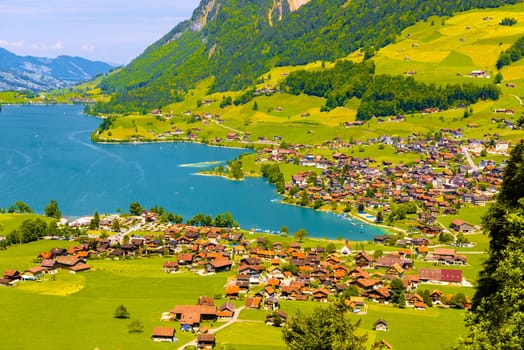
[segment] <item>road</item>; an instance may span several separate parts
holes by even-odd
[[[471,157],[467,148],[466,147],[462,147],[462,152],[466,158],[467,161],[472,171],[477,171],[478,169],[478,168],[475,164]]]
[[[240,312],[246,307],[244,306],[241,307],[235,310],[233,318],[222,325],[209,331],[210,334],[213,334],[227,327],[236,322],[238,322],[238,318],[240,314]],[[178,350],[182,350],[187,347],[190,346],[196,346],[197,344],[197,339],[196,339],[184,344],[178,348]]]

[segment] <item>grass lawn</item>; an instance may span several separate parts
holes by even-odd
[[[354,316],[362,319],[361,327],[368,330],[373,329],[374,322],[380,318],[385,319],[388,323],[388,332],[376,331],[372,331],[368,334],[374,335],[376,341],[385,339],[392,344],[394,348],[403,349],[415,349],[427,350],[449,348],[454,344],[459,336],[466,336],[466,330],[463,324],[464,311],[434,308],[429,308],[424,311],[420,311],[411,309],[401,309],[390,306],[371,304],[368,309],[368,314],[361,316]]]
[[[473,225],[481,225],[482,221],[482,217],[485,215],[488,210],[489,206],[482,207],[474,206],[464,207],[460,209],[458,215],[452,215],[440,216],[437,218],[439,222],[445,226],[445,227],[449,228],[451,222],[456,219],[460,219]]]
[[[243,321],[234,324],[217,333],[216,338],[217,343],[224,347],[226,349],[241,349],[254,350],[277,349],[287,349],[281,335],[281,328],[279,328],[268,326],[259,321],[257,322]]]
[[[99,260],[91,260],[92,271],[73,275],[61,270],[53,280],[48,276],[44,282],[23,281],[13,288],[0,288],[0,328],[4,330],[3,334],[6,338],[1,346],[10,349],[24,349],[33,348],[36,343],[40,349],[70,348],[72,344],[87,349],[155,349],[173,348],[173,345],[159,344],[151,342],[150,337],[152,329],[157,326],[171,326],[177,328],[177,337],[183,343],[193,339],[195,335],[180,332],[177,323],[159,322],[161,312],[167,311],[179,304],[194,304],[200,295],[213,295],[223,293],[228,274],[224,274],[202,277],[191,273],[167,274],[160,272],[164,258],[119,261]],[[66,247],[71,243],[60,241],[39,241],[29,244],[12,247],[0,252],[0,267],[22,269],[35,265],[30,262],[39,252],[48,250],[55,246]],[[122,320],[113,318],[113,312],[119,304],[125,305],[131,314],[131,320]],[[144,325],[144,333],[128,334],[128,324],[134,319],[139,319]],[[223,301],[215,301],[219,304]]]

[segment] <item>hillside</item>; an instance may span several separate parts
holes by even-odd
[[[240,92],[208,93],[214,79],[209,78],[197,84],[195,89],[190,90],[182,101],[162,107],[156,115],[149,114],[142,116],[132,113],[111,121],[110,126],[99,133],[95,138],[106,141],[129,141],[138,139],[151,141],[180,140],[199,141],[230,145],[264,145],[274,143],[273,137],[278,136],[289,143],[318,144],[336,137],[343,139],[365,139],[384,135],[395,136],[406,136],[413,132],[426,133],[443,128],[464,129],[464,138],[482,138],[484,134],[498,133],[502,139],[517,140],[521,131],[505,127],[502,118],[516,125],[523,109],[517,97],[524,95],[524,77],[520,61],[502,68],[503,82],[496,87],[502,92],[498,100],[489,100],[472,104],[473,114],[467,119],[463,119],[464,109],[452,109],[427,115],[419,113],[409,113],[403,122],[387,122],[389,118],[373,118],[360,126],[351,126],[361,105],[361,99],[355,97],[345,101],[343,106],[320,112],[327,102],[326,98],[302,94],[296,95],[276,92],[283,82],[297,70],[312,72],[331,69],[335,64],[327,62],[318,62],[300,66],[286,66],[274,68],[257,78],[256,88],[258,92],[247,102],[239,101],[250,89]],[[414,81],[429,84],[448,85],[474,84],[480,86],[493,85],[497,58],[500,51],[508,49],[524,32],[524,4],[517,4],[496,9],[472,10],[447,19],[432,17],[407,28],[397,37],[396,42],[377,51],[373,59],[376,75],[391,74],[400,75],[411,70],[416,72],[410,76]],[[498,21],[509,15],[518,19],[518,24],[512,27],[498,26]],[[486,70],[491,78],[471,78],[467,75],[474,70]],[[234,130],[246,139],[242,142],[228,141],[226,136]],[[515,114],[501,116],[494,113],[494,109],[513,109]],[[356,52],[343,58],[359,62],[363,58]],[[215,116],[210,120],[198,119],[208,115]],[[477,128],[466,128],[466,124],[477,124]],[[459,61],[453,57],[463,57]],[[228,98],[232,103],[226,105]]]
[[[104,91],[116,94],[110,104],[97,107],[100,112],[143,112],[184,99],[187,90],[195,87],[195,83],[209,77],[214,77],[210,92],[240,90],[253,85],[260,75],[274,67],[304,64],[318,60],[331,61],[345,56],[359,49],[364,50],[366,56],[372,55],[375,50],[393,42],[401,30],[433,15],[448,16],[456,12],[473,8],[494,7],[518,1],[485,0],[481,1],[399,1],[396,6],[391,6],[390,2],[346,1],[280,1],[266,0],[254,2],[235,0],[203,0],[190,20],[180,23],[169,33],[151,46],[119,73],[104,80],[100,86]]]
[[[95,76],[109,72],[114,67],[106,63],[97,61],[92,61],[79,57],[63,56],[59,56],[53,59],[28,56],[18,56],[0,47],[0,91],[13,90],[17,91],[21,90],[42,91],[56,89],[70,86],[82,82],[93,79]]]

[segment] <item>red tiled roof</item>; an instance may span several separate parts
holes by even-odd
[[[175,333],[175,329],[170,327],[155,327],[153,331],[153,337],[174,337]]]

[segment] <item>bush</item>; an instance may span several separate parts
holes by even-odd
[[[114,313],[114,317],[117,318],[122,319],[131,317],[127,309],[124,305],[119,305],[116,309]]]

